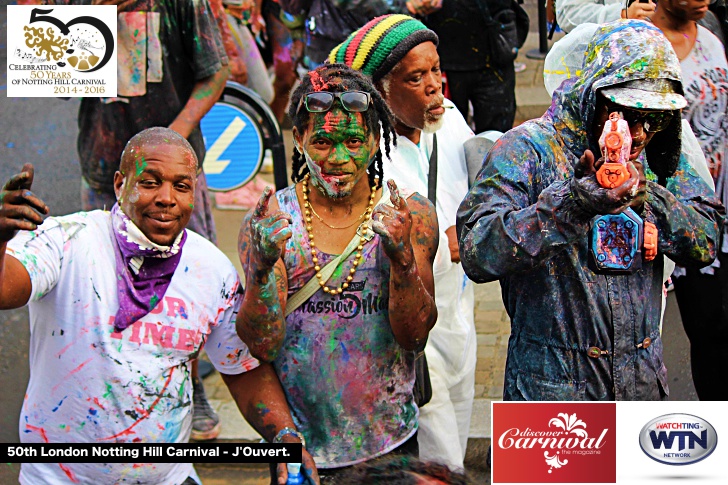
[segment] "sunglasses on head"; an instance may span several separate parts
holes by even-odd
[[[304,95],[301,99],[297,111],[304,105],[309,112],[316,113],[321,113],[329,111],[332,107],[336,99],[339,99],[340,103],[344,109],[350,112],[366,112],[370,106],[371,97],[369,93],[361,91],[332,92],[322,91],[317,92],[311,92]]]
[[[641,121],[644,130],[647,132],[658,132],[667,128],[672,121],[675,115],[675,111],[667,110],[662,111],[652,110],[642,110],[626,107],[611,103],[607,103],[607,108],[609,113],[617,112],[621,113],[625,121],[631,126]]]

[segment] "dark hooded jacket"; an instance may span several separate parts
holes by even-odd
[[[617,21],[598,28],[587,51],[581,77],[567,80],[554,92],[552,105],[542,118],[530,121],[506,133],[490,151],[472,189],[459,208],[457,223],[462,263],[468,276],[477,282],[500,280],[503,300],[512,323],[505,374],[504,400],[666,400],[669,391],[660,335],[663,258],[667,256],[680,265],[703,266],[714,261],[725,209],[680,153],[679,118],[667,131],[657,133],[640,157],[646,165],[647,197],[643,216],[658,227],[658,257],[631,275],[599,275],[588,267],[588,236],[593,216],[580,210],[569,188],[574,165],[587,148],[598,154],[597,136],[590,136],[598,90],[631,80],[661,78],[680,81],[679,62],[666,38],[650,24],[639,21]]]

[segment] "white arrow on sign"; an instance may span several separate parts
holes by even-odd
[[[206,153],[203,165],[204,171],[208,174],[213,175],[222,173],[229,164],[231,160],[219,160],[219,158],[243,129],[245,128],[246,124],[242,119],[236,116],[230,123]]]

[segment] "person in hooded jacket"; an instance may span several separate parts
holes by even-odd
[[[581,77],[566,80],[555,90],[551,107],[541,118],[524,123],[505,134],[492,148],[474,184],[459,209],[457,220],[462,265],[470,278],[477,282],[500,280],[504,302],[511,321],[504,387],[504,400],[666,400],[669,392],[659,329],[664,256],[682,265],[697,267],[708,265],[715,259],[725,211],[715,194],[681,155],[680,111],[686,104],[681,83],[679,62],[668,40],[652,24],[636,20],[621,20],[598,27],[585,54]],[[600,214],[619,213],[630,207],[658,228],[657,256],[632,274],[612,275],[594,273],[589,264],[589,235],[593,219]],[[628,166],[630,179],[613,189],[602,188],[595,178],[595,154],[600,154],[598,140],[608,116],[618,111],[629,121],[632,143]]]

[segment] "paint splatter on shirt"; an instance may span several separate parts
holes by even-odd
[[[417,427],[418,410],[412,396],[414,377],[414,352],[402,349],[394,338],[388,317],[390,263],[377,234],[364,247],[362,260],[348,289],[335,297],[320,290],[286,318],[286,337],[274,366],[283,386],[296,425],[306,438],[307,448],[319,466],[324,468],[351,465],[391,451],[412,436]],[[293,236],[286,245],[284,260],[288,274],[288,293],[289,297],[315,276],[309,243],[294,187],[276,193],[280,209],[293,215]],[[340,287],[351,267],[352,254],[331,277],[329,286]],[[336,256],[318,251],[318,257],[322,267]]]
[[[149,313],[121,332],[115,332],[113,324],[118,305],[110,212],[95,211],[48,219],[36,231],[19,233],[9,244],[8,253],[20,261],[30,274],[32,285],[30,308],[30,367],[32,371],[22,410],[19,432],[22,443],[64,442],[114,443],[119,442],[187,442],[191,431],[192,395],[189,361],[197,357],[203,345],[216,369],[228,374],[238,374],[259,365],[236,334],[234,317],[239,303],[237,274],[227,257],[201,236],[189,231],[179,264],[167,291]],[[82,483],[120,483],[179,484],[195,471],[190,463],[164,464],[125,463],[111,464],[69,464],[64,465]],[[22,465],[20,478],[23,483],[67,483],[66,473],[55,463]]]
[[[728,154],[728,65],[722,45],[717,37],[704,27],[699,25],[696,42],[688,57],[681,61],[681,68],[684,79],[685,95],[689,106],[682,111],[683,118],[688,120],[705,156],[716,186],[716,191],[724,205],[728,202],[728,170],[725,165]]]

